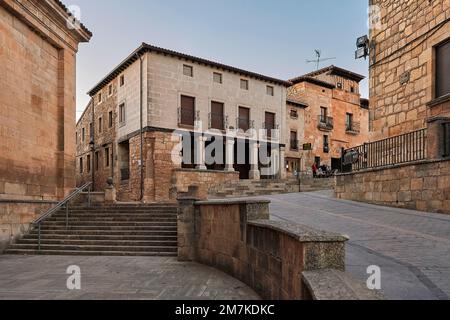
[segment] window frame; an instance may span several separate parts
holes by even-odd
[[[249,80],[247,79],[241,78],[240,81],[240,89],[242,90],[249,91]],[[243,88],[243,84],[245,83],[245,85]]]
[[[273,97],[275,96],[275,87],[270,85],[267,85],[266,88],[266,94]]]
[[[223,84],[223,74],[218,72],[213,72],[213,82],[219,84]],[[216,76],[217,76],[221,77],[218,79],[221,81],[216,81]]]
[[[124,102],[120,104],[119,105],[119,123],[120,125],[124,125],[126,122],[126,107]]]
[[[194,76],[194,67],[192,65],[184,64],[183,65],[183,75],[189,77],[193,78]],[[188,70],[191,72],[188,74],[186,74],[186,70]]]
[[[435,45],[433,48],[435,61],[434,62],[434,72],[433,76],[434,86],[434,98],[437,99],[444,97],[446,97],[450,95],[450,80],[446,80],[449,81],[447,91],[445,91],[445,88],[441,88],[439,84],[440,82],[438,78],[439,72],[438,74],[439,67],[438,50],[443,47],[445,46],[449,46],[448,50],[449,48],[450,50],[450,37]],[[450,77],[450,75],[447,75],[447,77]],[[450,56],[448,58],[450,61]],[[445,92],[440,92],[441,90]]]

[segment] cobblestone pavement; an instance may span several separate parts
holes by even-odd
[[[195,263],[180,263],[174,258],[142,257],[84,257],[24,256],[0,255],[0,300],[19,299],[23,300],[54,299],[77,299],[88,300],[109,299],[164,300],[255,300],[259,299],[256,293],[239,281],[217,270]],[[78,265],[81,269],[81,290],[69,291],[66,284],[69,276],[66,271],[70,265]]]
[[[376,265],[381,268],[382,276],[382,291],[388,299],[449,299],[450,295],[450,216],[435,214],[378,206],[355,202],[334,199],[329,191],[324,192],[300,193],[263,197],[272,201],[271,208],[272,219],[279,219],[309,225],[319,229],[338,232],[349,236],[350,240],[347,247],[347,271],[365,282],[369,276],[366,272],[369,265]]]

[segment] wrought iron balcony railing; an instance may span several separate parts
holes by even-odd
[[[334,126],[334,121],[332,117],[324,116],[323,117],[322,115],[318,117],[318,127],[320,130],[324,130],[328,131],[333,130]]]
[[[346,133],[353,134],[359,134],[360,132],[360,123],[358,122],[353,122],[349,124],[348,122],[346,125]]]

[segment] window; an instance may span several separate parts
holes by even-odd
[[[350,88],[350,92],[353,93],[355,93],[355,87],[351,86]]]
[[[108,167],[110,166],[110,148],[105,148],[105,166]]]
[[[85,142],[85,128],[82,128],[82,142]]]
[[[214,102],[214,100],[211,104],[210,124],[210,128],[215,129],[222,130],[226,129],[224,127],[224,104],[219,102]]]
[[[274,87],[272,86],[267,86],[266,91],[267,91],[267,95],[274,96]]]
[[[87,155],[87,172],[90,173],[91,171],[91,156],[89,155]]]
[[[79,160],[79,165],[80,173],[83,173],[83,160],[82,156]]]
[[[100,156],[98,151],[96,152],[95,153],[95,171],[98,171],[99,169],[99,160]]]
[[[109,128],[112,128],[113,126],[113,113],[111,110],[108,115],[108,120]]]
[[[190,126],[194,126],[195,122],[195,98],[193,97],[185,96],[181,96],[181,106],[179,110],[179,124],[184,125]]]
[[[249,90],[249,81],[244,79],[241,79],[240,82],[240,88],[244,90]]]
[[[120,84],[121,88],[125,83],[125,80],[124,75],[121,75],[120,78]]]
[[[223,77],[221,73],[218,73],[214,72],[213,75],[213,82],[220,84],[224,83],[223,82]]]
[[[98,103],[100,104],[102,101],[102,95],[101,91],[98,95]]]
[[[240,129],[244,131],[248,131],[250,128],[250,109],[245,107],[239,107],[238,127],[238,129]]]
[[[78,144],[78,132],[75,133],[75,139],[76,137],[75,141],[76,139],[76,144]]]
[[[326,123],[328,115],[328,112],[326,107],[321,107],[321,122]]]
[[[330,150],[329,145],[329,137],[328,135],[324,135],[324,144],[323,149],[324,153],[329,153]]]
[[[449,73],[450,67],[450,39],[444,43],[440,45],[435,48],[436,58],[436,67],[435,84],[436,90],[435,94],[437,98],[450,94],[450,71]]]
[[[110,83],[108,91],[110,96],[113,94],[113,85],[111,84]]]
[[[264,126],[267,131],[267,137],[270,138],[272,137],[273,130],[276,129],[275,126],[275,113],[265,112],[265,124]]]
[[[94,136],[94,131],[93,133],[94,128],[93,127],[93,123],[90,123],[89,127],[90,141],[92,141]]]
[[[101,116],[98,120],[98,128],[100,134],[102,132],[102,128],[103,120]]]
[[[349,113],[347,113],[346,116],[346,129],[347,131],[351,131],[353,128],[353,114]]]
[[[340,89],[344,88],[343,87],[342,83],[340,82],[337,83],[337,88]]]
[[[193,67],[188,65],[183,65],[183,74],[186,76],[193,77]]]
[[[126,119],[125,106],[125,104],[123,103],[119,105],[119,123],[121,124],[125,123]]]
[[[290,112],[290,117],[293,119],[298,119],[298,111],[293,109],[291,109]]]
[[[290,136],[290,149],[295,151],[299,149],[299,145],[297,137],[297,132],[295,131],[291,131]]]
[[[445,157],[449,157],[450,155],[450,122],[448,122],[443,124],[443,156]]]

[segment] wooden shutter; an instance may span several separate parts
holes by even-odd
[[[243,107],[239,107],[239,129],[241,129],[245,131],[249,130],[250,116],[250,110],[247,108]]]
[[[223,116],[224,111],[224,107],[223,103],[216,102],[212,102],[211,105],[211,128],[215,129],[224,130],[224,114]]]
[[[181,99],[181,124],[185,125],[189,125],[193,126],[195,121],[195,98],[186,96],[182,96]]]
[[[269,130],[271,129],[275,129],[275,114],[273,113],[266,112],[265,115],[265,129]]]
[[[436,99],[450,93],[450,40],[445,43],[436,47]]]

